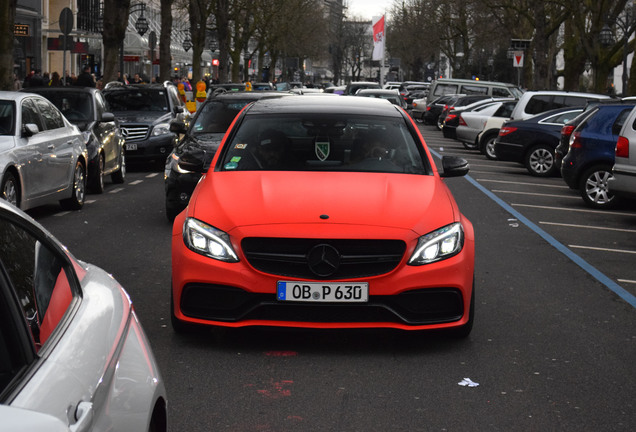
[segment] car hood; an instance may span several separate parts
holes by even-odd
[[[431,175],[364,173],[278,172],[213,172],[205,176],[198,186],[188,208],[188,215],[228,232],[235,228],[260,225],[276,225],[280,226],[320,224],[395,228],[409,230],[421,235],[458,220],[460,215],[455,202],[446,186],[439,177]]]
[[[212,150],[216,152],[225,134],[226,133],[203,133],[188,137],[189,141],[188,145],[195,145],[201,148],[208,150]]]
[[[168,122],[173,118],[170,113],[157,112],[139,111],[124,111],[122,112],[114,112],[115,116],[121,125],[125,125],[129,123],[133,123],[156,124]]]

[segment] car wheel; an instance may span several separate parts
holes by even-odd
[[[91,191],[94,193],[99,194],[103,193],[104,189],[104,164],[105,162],[103,153],[99,152],[98,159],[96,164],[95,177],[91,181]]]
[[[539,177],[546,177],[551,176],[555,173],[556,169],[555,157],[554,150],[549,146],[544,144],[540,144],[530,149],[525,158],[525,165],[530,174]]]
[[[438,117],[437,121],[436,122],[437,129],[441,131],[443,128],[443,120],[442,120]]]
[[[2,198],[17,207],[19,207],[20,201],[20,192],[18,183],[14,175],[10,172],[8,172],[3,179],[1,188]]]
[[[588,205],[594,208],[611,208],[617,203],[617,197],[610,192],[608,185],[609,180],[613,178],[611,171],[611,167],[607,165],[599,165],[586,170],[582,176],[579,185],[579,189],[584,202]]]
[[[498,134],[489,134],[482,138],[480,145],[480,152],[485,155],[487,159],[492,160],[497,160],[497,157],[495,153],[495,142],[497,138]]]
[[[72,189],[72,197],[59,201],[64,209],[69,210],[78,210],[82,208],[85,200],[86,184],[86,171],[82,162],[78,161],[75,168]]]
[[[115,172],[111,174],[111,178],[112,182],[116,184],[120,184],[124,183],[126,174],[126,167],[125,154],[123,146],[120,151],[120,169]]]

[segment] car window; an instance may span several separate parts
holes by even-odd
[[[98,92],[96,93],[95,94],[95,100],[96,114],[97,118],[101,118],[104,112],[109,112],[108,104],[107,103],[104,98],[102,93]]]
[[[437,84],[434,91],[434,95],[436,96],[448,94],[453,94],[458,93],[458,87],[460,87],[456,84]]]
[[[504,88],[497,87],[493,87],[492,90],[492,96],[495,97],[509,97],[511,94],[509,90]]]
[[[28,99],[25,99],[22,103],[21,111],[22,119],[22,127],[26,124],[36,124],[40,132],[45,129],[43,125],[39,114],[31,98]]]
[[[0,103],[0,135],[14,135],[15,113],[15,105],[13,101],[2,100]]]
[[[45,129],[49,130],[53,130],[64,127],[65,125],[64,121],[60,112],[49,102],[47,100],[36,98],[34,101],[43,119],[44,123]]]
[[[528,114],[536,114],[544,112],[553,109],[561,107],[552,103],[552,95],[537,95],[532,97],[531,97],[526,106],[525,111]]]
[[[238,113],[249,103],[253,101],[245,100],[229,101],[212,100],[202,106],[192,127],[192,134],[197,135],[209,133],[225,133]]]
[[[22,312],[29,326],[33,342],[36,350],[45,344],[62,319],[70,305],[74,295],[71,283],[72,279],[67,272],[64,258],[56,251],[37,239],[32,233],[21,226],[4,220],[0,220],[0,262],[7,274],[22,308]]]
[[[618,116],[616,120],[612,126],[612,134],[615,135],[619,135],[622,128],[633,107],[629,107],[621,111]]]
[[[488,93],[488,87],[483,86],[469,85],[463,85],[462,88],[462,93],[469,94],[476,94],[487,95]]]
[[[308,171],[356,171],[398,173],[431,174],[431,170],[422,147],[403,119],[387,119],[379,117],[352,117],[345,120],[337,116],[310,114],[302,116],[298,115],[276,116],[257,116],[245,118],[221,157],[219,168],[224,171],[251,170]]]
[[[166,90],[162,89],[161,90],[146,88],[135,88],[118,89],[110,91],[104,95],[109,105],[113,111],[142,111],[165,112],[169,111],[168,103],[166,95]]]
[[[93,110],[91,97],[89,93],[77,92],[60,93],[46,92],[48,93],[44,96],[55,105],[70,122],[85,122],[90,121],[93,117]]]
[[[568,111],[563,113],[559,113],[545,118],[539,123],[557,124],[562,125],[573,119],[578,116],[581,112],[581,110],[574,111]]]

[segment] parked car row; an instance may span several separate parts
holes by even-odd
[[[578,191],[586,204],[595,208],[610,208],[618,202],[618,197],[636,198],[636,102],[632,100],[616,100],[604,95],[551,91],[526,92],[519,100],[479,101],[462,109],[449,110],[448,106],[469,96],[443,96],[446,110],[436,122],[447,138],[454,138],[462,142],[466,149],[477,149],[489,159],[516,162],[525,166],[530,175],[542,177],[560,175],[569,187]],[[437,99],[425,112],[416,101],[421,121],[431,124],[430,117],[426,118],[426,113],[439,109],[435,106],[442,104]],[[451,121],[457,121],[457,127],[450,123],[448,131],[445,124]]]

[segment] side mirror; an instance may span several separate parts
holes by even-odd
[[[169,123],[169,130],[174,133],[179,134],[185,134],[187,131],[187,129],[184,122],[180,120],[177,119],[173,120]]]
[[[457,177],[466,175],[469,171],[469,163],[464,159],[459,157],[453,156],[442,156],[442,162],[443,172],[439,174],[442,177]]]
[[[103,112],[100,121],[103,122],[111,122],[115,121],[115,116],[113,113],[109,112]]]
[[[206,153],[204,149],[198,148],[191,148],[186,151],[179,157],[178,166],[182,169],[188,171],[201,173],[204,172],[204,165]]]
[[[23,125],[22,135],[25,137],[30,137],[39,133],[39,129],[37,125],[32,123],[28,123]]]

